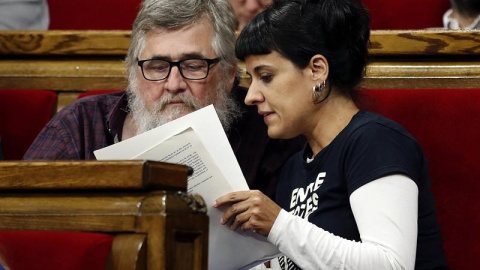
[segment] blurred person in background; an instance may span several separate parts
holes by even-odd
[[[246,24],[252,20],[257,14],[266,9],[267,6],[271,4],[273,0],[228,0],[232,6],[234,10],[235,15],[237,16],[238,22],[237,30],[240,31],[244,28]]]
[[[444,14],[443,19],[444,28],[453,30],[464,29],[469,29],[471,30],[476,29],[480,29],[480,0],[451,0],[451,8]]]
[[[50,20],[48,5],[46,0],[0,0],[0,30],[47,30],[49,26]]]
[[[9,269],[6,264],[4,258],[3,260],[2,256],[0,256],[0,270],[9,270]]]

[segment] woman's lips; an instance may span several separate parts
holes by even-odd
[[[266,123],[270,120],[268,119],[271,119],[272,118],[275,113],[276,112],[271,111],[269,112],[259,112],[259,114],[263,116],[265,124]]]

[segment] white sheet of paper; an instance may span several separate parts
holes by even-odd
[[[198,193],[204,198],[210,219],[209,226],[209,270],[228,270],[247,269],[263,261],[277,256],[279,252],[274,246],[267,242],[265,238],[250,232],[231,231],[228,226],[219,224],[222,213],[221,209],[217,209],[212,206],[215,199],[232,191],[247,190],[249,189],[213,106],[209,106],[202,109],[132,138],[94,152],[98,160],[146,159],[185,164],[194,168],[194,174],[188,178],[188,192]]]
[[[249,190],[248,186],[242,173],[232,149],[226,136],[220,121],[213,106],[213,105],[208,106],[151,130],[129,139],[94,152],[97,160],[115,160],[130,159],[137,156],[178,133],[190,127],[194,129],[202,142],[223,174],[229,176],[227,180],[234,190]]]

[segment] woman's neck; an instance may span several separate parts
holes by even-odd
[[[331,143],[348,124],[352,118],[359,110],[353,101],[349,98],[338,96],[330,98],[323,103],[318,105],[321,106],[316,114],[315,120],[316,122],[311,132],[305,135],[310,146],[313,154],[312,158],[318,154],[321,150]]]

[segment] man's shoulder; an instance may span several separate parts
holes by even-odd
[[[116,92],[104,94],[86,96],[78,99],[72,103],[66,106],[55,115],[50,124],[57,124],[60,120],[60,122],[72,120],[79,122],[78,121],[85,118],[91,118],[99,116],[103,118],[107,118],[110,114],[117,106],[123,97],[124,95],[124,91],[119,91],[121,92]]]
[[[124,95],[124,91],[116,92],[104,94],[89,95],[80,98],[68,105],[62,110],[60,112],[64,111],[68,112],[75,111],[79,109],[86,110],[84,109],[91,110],[96,109],[109,110],[113,109],[118,103]]]
[[[100,106],[108,108],[112,106],[114,106],[124,97],[125,93],[125,91],[116,91],[118,92],[113,92],[102,94],[94,94],[85,96],[80,98],[76,100],[73,104],[77,105],[85,106],[83,105],[90,106]]]

